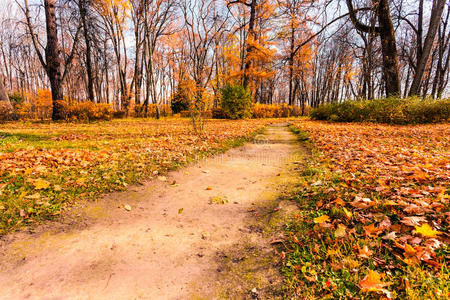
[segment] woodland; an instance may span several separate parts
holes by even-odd
[[[450,295],[450,125],[450,2],[441,0],[0,0],[0,289],[6,299],[32,298],[151,299],[185,298],[244,299],[447,299]],[[193,288],[193,284],[175,282],[163,264],[176,273],[183,260],[187,268],[204,270],[199,278],[180,272],[180,281],[204,282],[203,288]],[[162,275],[159,287],[147,272],[138,291],[133,269],[147,269]],[[143,233],[136,228],[138,221],[153,222]],[[105,253],[95,239],[104,239],[111,254]],[[75,253],[82,257],[72,264],[63,260]],[[171,248],[160,241],[171,238],[176,242]],[[205,244],[195,251],[189,240]],[[92,235],[91,245],[77,244]],[[152,241],[141,240],[150,230]],[[77,267],[87,274],[81,280]],[[285,202],[293,209],[285,214]],[[187,262],[194,256],[194,267]],[[201,165],[211,163],[209,170]],[[224,177],[228,171],[233,180]]]

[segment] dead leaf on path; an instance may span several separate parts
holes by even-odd
[[[212,204],[224,204],[229,202],[228,198],[225,196],[214,196],[209,198],[209,203]]]
[[[178,210],[178,214],[181,214],[183,212],[183,208],[181,208]]]
[[[210,173],[210,171],[208,170],[202,170],[203,173]]]
[[[205,190],[212,190],[212,187],[208,186]]]
[[[158,179],[159,180],[164,182],[167,181],[167,178],[164,176],[159,176],[157,177]]]
[[[131,206],[129,205],[124,205],[123,208],[128,211],[131,211]]]

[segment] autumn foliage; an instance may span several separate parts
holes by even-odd
[[[378,296],[417,299],[438,299],[448,294],[449,226],[449,164],[450,128],[447,124],[397,127],[381,125],[336,124],[307,121],[297,121],[293,129],[301,135],[303,140],[310,139],[315,148],[316,158],[303,173],[304,177],[300,187],[292,197],[299,202],[305,213],[288,227],[290,245],[284,270],[292,282],[291,292],[306,297],[323,297],[342,298],[368,296]]]

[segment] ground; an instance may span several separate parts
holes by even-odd
[[[342,124],[296,119],[288,122],[282,120],[210,122],[208,134],[201,137],[191,134],[186,120],[145,121],[141,120],[124,120],[101,124],[78,125],[32,124],[5,126],[1,147],[0,225],[4,233],[0,241],[0,298],[59,299],[99,298],[120,299],[248,299],[322,299],[351,298],[446,299],[449,294],[449,213],[450,127],[446,124],[411,126],[393,126],[365,123]],[[112,190],[123,189],[98,199],[98,195]],[[144,185],[134,185],[145,177]]]
[[[90,298],[129,299],[190,299],[279,297],[282,285],[271,243],[271,230],[266,221],[272,212],[281,213],[276,209],[279,190],[288,184],[290,177],[287,172],[292,161],[298,163],[303,153],[295,142],[297,138],[284,126],[274,126],[254,138],[254,142],[162,176],[139,187],[132,187],[129,191],[111,194],[96,202],[74,210],[70,214],[75,222],[85,224],[81,228],[61,225],[47,228],[32,235],[23,232],[9,235],[2,245],[1,258],[0,290],[4,299],[30,298],[67,299]]]

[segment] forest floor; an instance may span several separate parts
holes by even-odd
[[[0,299],[150,299],[275,298],[279,296],[283,285],[277,264],[280,260],[274,255],[277,231],[272,228],[296,209],[288,203],[279,203],[279,194],[296,180],[292,172],[297,172],[308,153],[296,142],[297,138],[285,125],[269,126],[264,133],[255,137],[253,142],[161,176],[140,186],[131,186],[127,191],[110,194],[95,202],[89,202],[66,213],[64,222],[47,223],[34,229],[32,234],[22,231],[7,235],[0,244]]]

